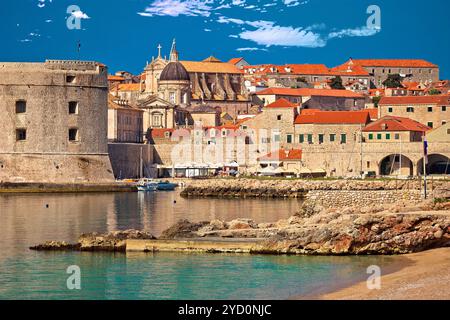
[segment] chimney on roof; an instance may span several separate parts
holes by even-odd
[[[382,130],[385,131],[386,131],[388,127],[386,123],[383,123],[382,126]]]

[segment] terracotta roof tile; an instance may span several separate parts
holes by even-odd
[[[239,58],[233,58],[228,61],[228,63],[235,65],[241,61],[242,60],[244,59],[241,57]]]
[[[450,95],[435,95],[433,96],[406,96],[388,97],[384,97],[380,100],[379,105],[403,105],[424,104],[435,104],[450,105]]]
[[[141,84],[139,83],[129,83],[125,84],[119,84],[118,89],[120,91],[140,91],[141,89]]]
[[[391,131],[404,131],[425,132],[432,129],[418,122],[408,118],[390,116],[386,116],[366,126],[363,130],[365,132]]]
[[[360,111],[317,111],[313,113],[309,114],[301,114],[297,116],[295,120],[295,124],[362,124],[364,125],[370,122],[370,116],[368,111],[362,110]]]
[[[428,67],[437,68],[438,66],[427,61],[420,59],[352,59],[354,65],[360,65],[366,67],[400,67],[404,68],[413,67],[421,67],[423,68]]]
[[[260,91],[255,94],[260,95],[274,95],[297,96],[322,96],[337,97],[360,98],[365,98],[362,94],[357,93],[347,90],[322,89],[316,89],[302,88],[298,89],[286,88],[269,88]]]
[[[124,77],[120,76],[112,75],[108,75],[108,81],[124,81],[125,79]]]
[[[197,72],[202,73],[200,72],[211,73],[221,73],[240,74],[243,72],[234,65],[230,63],[216,62],[210,62],[200,61],[202,62],[194,61],[180,61],[185,68],[189,72]]]
[[[281,98],[270,104],[265,107],[266,108],[291,108],[299,106],[283,98]]]

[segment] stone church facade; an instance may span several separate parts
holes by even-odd
[[[225,63],[213,57],[210,57],[202,61],[180,61],[175,41],[173,41],[169,59],[163,58],[161,54],[161,46],[158,46],[158,56],[149,63],[144,70],[142,77],[142,84],[143,92],[141,92],[142,100],[154,95],[178,107],[173,110],[176,114],[177,109],[189,107],[202,106],[207,105],[213,108],[220,109],[221,112],[226,112],[234,117],[240,114],[244,114],[249,112],[251,104],[243,85],[243,74],[241,70],[231,63]],[[177,67],[181,70],[180,64],[183,68],[182,73],[187,72],[187,77],[181,79],[177,76],[171,77],[167,77],[168,69],[164,75],[165,68],[172,64],[173,67],[175,62],[179,63]],[[179,118],[174,113],[173,118]],[[181,126],[185,123],[177,123]]]

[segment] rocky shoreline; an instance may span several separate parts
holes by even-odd
[[[35,250],[65,250],[125,252],[129,250],[127,243],[133,243],[133,251],[233,252],[237,253],[272,254],[333,255],[384,255],[413,253],[430,249],[450,246],[450,200],[439,202],[428,201],[417,205],[398,203],[394,205],[381,205],[369,207],[325,208],[316,208],[304,207],[295,215],[288,219],[272,223],[256,223],[249,219],[238,219],[228,222],[217,220],[206,222],[192,222],[182,220],[162,233],[158,239],[147,232],[132,230],[100,234],[95,233],[82,235],[76,244],[52,241],[29,248]]]
[[[243,198],[250,197],[273,198],[301,198],[306,196],[308,192],[314,191],[402,191],[420,191],[424,183],[420,180],[295,180],[238,178],[236,179],[222,179],[192,180],[188,182],[186,187],[181,191],[181,196],[186,197],[219,197],[226,198],[239,197]],[[429,181],[427,186],[429,191],[449,192],[449,182],[444,180],[436,180],[434,181]]]

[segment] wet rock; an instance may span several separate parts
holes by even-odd
[[[228,225],[228,229],[252,229],[257,227],[257,226],[254,221],[250,219],[246,219],[240,218],[241,219],[236,219],[229,222]]]
[[[31,247],[32,250],[49,251],[70,251],[74,250],[81,251],[113,251],[124,252],[126,249],[126,239],[156,239],[153,235],[145,231],[131,230],[127,230],[125,231],[116,231],[104,234],[96,233],[91,233],[83,234],[79,237],[78,242],[74,244],[70,244],[66,242],[50,241]]]
[[[74,251],[79,250],[80,246],[79,244],[71,244],[64,241],[47,241],[45,243],[30,247],[29,249],[39,251]]]
[[[201,228],[209,224],[209,222],[205,222],[193,223],[185,219],[177,222],[176,224],[162,232],[160,239],[167,239],[188,238],[192,238],[197,236],[196,232]]]

